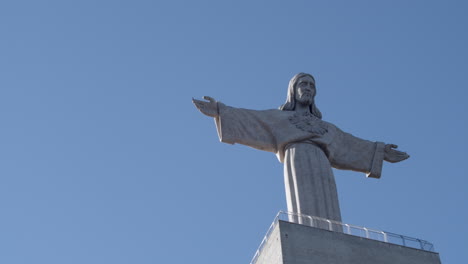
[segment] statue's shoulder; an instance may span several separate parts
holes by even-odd
[[[277,109],[268,109],[264,110],[259,110],[262,112],[266,114],[266,115],[273,116],[277,118],[283,119],[287,119],[291,116],[294,115],[294,111],[285,111]]]
[[[329,122],[322,119],[321,122],[325,123],[328,127],[332,127],[335,128],[337,127],[333,124]]]
[[[239,108],[231,107],[231,108],[243,111],[248,111],[254,113],[265,115],[276,116],[286,117],[291,115],[295,112],[289,111],[284,111],[277,109],[265,109],[261,110],[244,108]]]
[[[261,110],[242,108],[227,106],[223,104],[220,104],[220,113],[224,114],[229,113],[233,115],[241,114],[241,112],[243,117],[249,116],[253,116],[265,120],[271,120],[268,122],[272,122],[276,123],[284,120],[288,120],[293,114],[294,116],[294,111],[285,111],[277,109],[267,109]]]
[[[283,111],[278,109],[264,109],[266,110],[261,110],[259,111],[263,111],[267,113],[272,113],[281,115],[285,113],[287,111]]]

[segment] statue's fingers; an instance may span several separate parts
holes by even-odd
[[[215,102],[215,99],[209,96],[203,96],[204,99],[210,101],[208,102],[213,102],[211,103]]]
[[[198,109],[203,109],[205,106],[205,102],[197,100],[194,100],[193,102]]]
[[[409,156],[407,153],[404,152],[400,152],[402,153],[399,153],[397,157],[401,160],[404,160],[410,157]]]
[[[409,155],[405,153],[403,154],[405,155],[400,155],[398,158],[399,161],[405,160],[409,158]]]
[[[404,156],[407,155],[406,152],[395,150],[393,150],[395,154],[396,155],[400,156]]]

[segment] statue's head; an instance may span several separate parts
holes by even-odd
[[[322,115],[318,108],[316,106],[314,100],[316,93],[315,84],[315,80],[313,76],[309,74],[305,73],[298,73],[290,80],[288,88],[288,92],[286,102],[278,109],[285,111],[294,111],[299,100],[305,100],[302,102],[308,101],[310,112],[317,117],[321,119]],[[312,83],[311,87],[309,88],[310,92],[308,92],[304,95],[302,92],[302,88],[298,93],[299,86],[306,86],[310,84],[311,81]]]

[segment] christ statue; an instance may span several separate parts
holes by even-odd
[[[287,208],[289,212],[319,217],[341,222],[341,215],[339,207],[337,190],[332,168],[356,171],[366,173],[367,177],[380,178],[384,160],[393,163],[402,161],[410,157],[407,153],[396,150],[396,145],[365,140],[344,132],[334,125],[322,120],[322,115],[316,105],[314,100],[316,93],[315,80],[311,74],[299,73],[290,80],[286,102],[279,109],[263,110],[253,110],[231,107],[219,102],[208,96],[203,97],[207,101],[192,99],[199,112],[214,118],[220,141],[231,144],[243,144],[261,150],[275,153],[280,162],[284,164],[284,176],[287,204]]]

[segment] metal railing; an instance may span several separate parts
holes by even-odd
[[[353,225],[318,217],[299,214],[297,213],[280,211],[276,216],[263,239],[250,264],[255,264],[267,241],[271,233],[279,220],[309,226],[326,230],[365,238],[398,245],[433,252],[435,252],[433,244],[427,241],[397,234],[389,232],[381,231]]]

